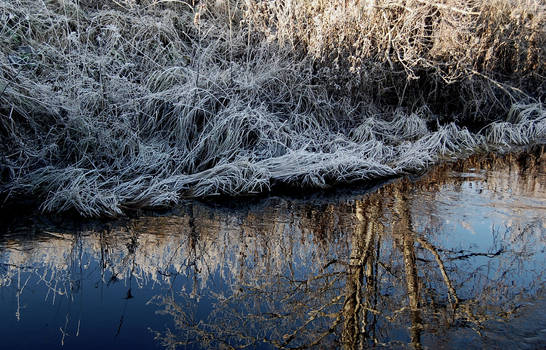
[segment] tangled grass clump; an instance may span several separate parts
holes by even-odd
[[[236,195],[267,191],[277,184],[315,187],[397,175],[421,170],[445,156],[458,156],[483,149],[508,149],[516,145],[543,144],[546,140],[546,110],[542,101],[545,86],[546,6],[541,0],[472,0],[435,2],[420,0],[275,1],[237,0],[168,1],[0,0],[0,191],[0,199],[6,204],[24,198],[38,199],[44,212],[75,211],[85,216],[120,215],[129,208],[171,206],[186,198],[219,194]]]

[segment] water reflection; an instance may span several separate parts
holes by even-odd
[[[537,347],[546,345],[545,287],[546,235],[546,155],[536,155],[477,158],[436,168],[429,175],[416,181],[397,180],[369,194],[300,201],[272,198],[261,204],[233,210],[192,203],[172,216],[144,217],[121,223],[68,230],[42,224],[8,227],[0,242],[0,303],[4,316],[0,324],[9,345],[80,348],[100,345],[122,347],[211,348],[415,348]]]

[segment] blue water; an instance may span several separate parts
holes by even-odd
[[[372,192],[355,191],[297,200],[273,197],[257,203],[228,208],[193,202],[169,215],[145,216],[106,223],[93,222],[53,224],[42,218],[6,223],[0,238],[0,333],[5,349],[160,349],[165,347],[188,349],[213,348],[263,348],[311,346],[321,348],[357,347],[402,348],[507,348],[540,349],[546,347],[546,295],[545,291],[546,241],[546,163],[544,158],[533,158],[533,167],[522,165],[521,157],[472,159],[435,170],[417,181],[396,180]]]

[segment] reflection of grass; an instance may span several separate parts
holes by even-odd
[[[278,183],[320,187],[333,183],[388,176],[425,168],[444,154],[461,154],[489,145],[505,147],[543,142],[546,128],[544,105],[536,101],[544,86],[545,9],[539,1],[446,1],[441,4],[421,0],[395,1],[194,1],[93,1],[38,2],[29,0],[1,0],[0,91],[0,194],[13,200],[29,196],[40,201],[44,210],[58,212],[74,209],[86,216],[119,215],[127,208],[168,206],[180,201],[182,197],[261,192]],[[467,122],[475,129],[495,121],[478,135],[462,128]]]

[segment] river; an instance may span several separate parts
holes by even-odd
[[[344,189],[301,197],[273,196],[259,200],[219,205],[194,201],[168,213],[143,213],[137,217],[108,221],[55,220],[39,216],[5,217],[0,233],[0,333],[3,349],[129,349],[332,348],[355,349],[372,347],[392,349],[541,349],[546,348],[546,154],[540,151],[502,156],[482,155],[437,166],[421,177],[396,179],[371,189]]]

